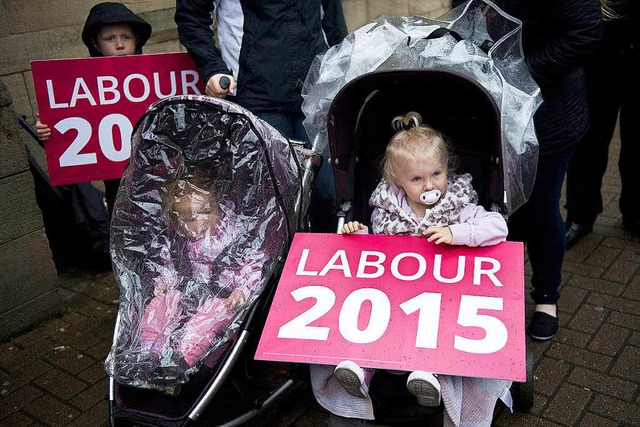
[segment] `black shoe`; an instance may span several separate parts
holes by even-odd
[[[529,334],[533,339],[542,341],[551,339],[558,331],[558,318],[542,312],[535,312],[528,329]]]
[[[592,232],[594,226],[590,225],[583,225],[573,222],[567,222],[565,226],[566,228],[566,248],[568,249],[572,247],[583,237]]]
[[[623,218],[623,227],[633,235],[636,236],[640,236],[640,220],[630,220]]]

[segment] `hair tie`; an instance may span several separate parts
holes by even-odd
[[[421,126],[422,122],[421,117],[418,113],[414,112],[410,112],[403,116],[402,115],[396,116],[392,120],[392,128],[397,132],[404,130],[408,130],[415,127],[416,128]]]

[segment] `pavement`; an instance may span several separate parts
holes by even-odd
[[[564,426],[587,427],[640,426],[640,240],[623,230],[617,204],[620,187],[617,166],[619,139],[615,136],[603,190],[606,206],[593,231],[567,253],[563,269],[562,297],[559,302],[560,331],[551,341],[542,342],[528,341],[528,348],[535,358],[533,407],[527,412],[510,413],[502,408],[496,410],[494,426]],[[107,426],[107,380],[102,363],[110,347],[118,297],[117,286],[110,272],[71,271],[60,274],[60,291],[65,303],[65,311],[58,317],[43,321],[30,330],[0,344],[0,426]],[[287,394],[273,410],[248,424],[264,426],[327,426],[328,414],[316,404],[305,381],[291,393]],[[531,317],[532,303],[527,296],[527,319]],[[526,274],[527,288],[531,270],[527,264]]]

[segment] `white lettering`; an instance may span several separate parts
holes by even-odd
[[[48,95],[49,103],[51,109],[63,108],[67,108],[68,107],[68,103],[56,103],[52,80],[46,80],[47,91]]]
[[[171,89],[169,93],[165,94],[161,92],[159,73],[157,72],[153,73],[154,87],[156,96],[160,98],[172,96],[176,94],[177,89],[176,74],[174,70],[169,73],[169,77],[170,85]]]
[[[391,272],[394,277],[400,280],[409,281],[416,280],[424,275],[427,267],[427,263],[423,256],[417,253],[402,253],[397,255],[392,261],[391,268]],[[415,258],[418,262],[418,268],[415,274],[408,276],[401,274],[398,269],[399,264],[401,260],[408,257]]]
[[[190,87],[195,95],[202,95],[196,85],[199,81],[199,75],[196,71],[192,70],[183,70],[181,73],[181,79],[183,94],[189,94],[188,89]],[[188,79],[189,75],[193,78]]]
[[[441,273],[442,258],[442,254],[436,254],[434,258],[434,271],[433,269],[434,278],[440,282],[445,283],[456,283],[461,281],[464,275],[465,263],[465,256],[458,256],[458,267],[457,272],[455,277],[451,278],[444,278]]]
[[[126,77],[123,84],[125,97],[132,102],[142,102],[148,98],[150,93],[150,84],[147,78],[143,75],[138,73],[134,73]],[[139,80],[143,86],[143,90],[142,95],[136,97],[132,94],[130,89],[132,81],[136,80],[135,79]]]
[[[342,270],[345,277],[351,278],[352,276],[348,263],[345,250],[337,250],[330,260],[318,275],[325,276],[329,270]],[[341,263],[336,263],[339,259]]]
[[[503,285],[497,278],[494,273],[498,272],[501,266],[499,261],[495,259],[486,257],[476,257],[474,260],[474,272],[473,285],[480,285],[481,277],[483,274],[488,276],[489,279],[493,282],[495,286],[502,287]],[[486,270],[482,268],[482,263],[487,263],[492,264],[490,268]]]
[[[305,271],[306,262],[308,258],[309,253],[309,249],[303,249],[296,273],[296,275],[301,276],[317,276],[319,272],[315,271]]]
[[[89,89],[86,83],[83,78],[77,78],[75,83],[71,100],[69,106],[73,109],[76,105],[78,100],[83,99],[87,99],[92,106],[96,106],[97,104],[95,100],[91,94]]]
[[[116,78],[112,76],[97,76],[98,94],[98,98],[101,105],[108,105],[117,103],[120,99],[120,92],[116,90],[118,86],[118,82]],[[106,94],[110,94],[111,96],[107,98]],[[107,87],[106,83],[111,83]]]
[[[362,251],[360,258],[356,275],[357,278],[377,278],[383,275],[385,270],[382,264],[385,261],[386,257],[385,253],[374,251]],[[375,268],[375,272],[369,273],[365,273],[365,268],[370,267]],[[376,260],[372,261],[369,260],[369,256],[376,257]]]

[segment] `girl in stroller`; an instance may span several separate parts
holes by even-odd
[[[161,371],[151,375],[172,382],[182,371],[192,368],[202,357],[216,339],[230,324],[237,309],[243,305],[254,288],[261,280],[261,269],[265,256],[262,251],[256,251],[215,275],[214,267],[216,259],[231,246],[236,238],[247,231],[245,226],[235,213],[229,202],[221,201],[221,197],[190,180],[179,179],[169,197],[168,210],[169,222],[172,236],[163,241],[160,252],[161,260],[148,267],[158,270],[154,282],[154,296],[145,307],[140,323],[140,346],[142,351]],[[188,292],[195,286],[207,288],[214,278],[218,289],[222,288],[227,297],[222,299],[217,292],[201,297],[194,303],[185,304],[193,311],[182,326],[179,319],[184,319],[184,302],[195,297]],[[187,273],[194,282],[182,287],[180,277]],[[173,256],[177,246],[188,252],[188,256]],[[171,248],[169,241],[175,242]],[[182,265],[176,261],[183,259]],[[175,245],[176,240],[183,244]]]
[[[442,134],[423,124],[419,113],[411,112],[406,115],[394,117],[392,125],[397,132],[387,146],[383,162],[383,177],[370,197],[369,203],[374,209],[371,220],[373,233],[380,234],[426,236],[429,242],[473,246],[487,246],[497,244],[505,240],[507,235],[507,225],[502,215],[496,212],[488,212],[477,203],[478,195],[471,185],[472,175],[449,175],[456,164]],[[432,374],[424,371],[414,371],[407,377],[407,389],[418,398],[418,403],[423,406],[436,406],[440,404],[441,387],[446,409],[450,418],[470,425],[490,425],[496,401],[510,385],[508,381],[474,378],[459,378],[442,375],[437,378]],[[373,405],[367,392],[374,370],[362,368],[352,361],[342,361],[332,372],[324,366],[312,367],[314,392],[319,403],[332,412],[340,416],[373,419]],[[356,221],[345,223],[341,230],[342,234],[367,233],[368,227]],[[323,374],[326,376],[324,382],[316,380]],[[358,399],[345,396],[344,391]]]

